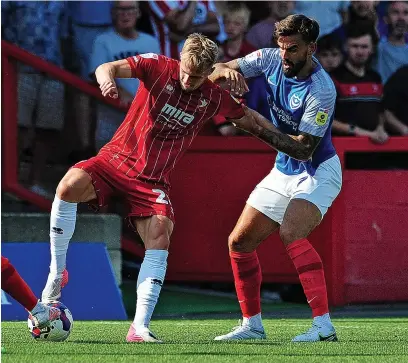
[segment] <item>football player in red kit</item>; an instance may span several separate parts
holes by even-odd
[[[250,110],[232,98],[228,92],[208,79],[218,55],[218,46],[212,41],[201,34],[192,34],[187,39],[180,55],[180,61],[151,53],[103,64],[96,69],[95,75],[103,95],[107,97],[118,98],[118,92],[114,78],[137,78],[141,81],[138,91],[124,120],[109,143],[105,145],[95,157],[78,163],[71,168],[59,183],[52,206],[50,227],[51,261],[49,277],[42,295],[42,302],[59,301],[61,294],[61,284],[65,268],[68,245],[74,231],[76,220],[77,203],[87,202],[98,208],[107,204],[113,195],[122,197],[130,223],[139,234],[144,243],[146,253],[138,275],[136,313],[127,336],[128,342],[160,342],[148,328],[165,277],[169,245],[174,223],[174,215],[169,195],[169,175],[205,122],[216,115],[222,115],[231,120],[239,127],[268,142],[268,135],[263,133],[270,126],[270,122],[257,121]]]

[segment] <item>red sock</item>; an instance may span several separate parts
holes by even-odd
[[[312,310],[313,317],[324,315],[329,312],[326,285],[322,261],[315,249],[312,246],[307,239],[302,239],[294,242],[287,246],[287,251],[295,266],[301,283],[309,305]]]
[[[238,299],[243,316],[247,318],[254,316],[261,312],[260,299],[260,290],[262,278],[262,275],[260,266],[256,251],[250,253],[230,252],[230,256],[234,279],[235,286]]]
[[[37,304],[38,300],[32,290],[22,278],[8,259],[1,256],[1,288],[12,297],[22,305],[29,311],[33,310],[33,309]]]

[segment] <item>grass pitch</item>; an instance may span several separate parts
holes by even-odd
[[[173,363],[206,362],[216,363],[221,362],[236,363],[253,362],[305,362],[309,363],[344,362],[408,362],[408,319],[334,319],[340,342],[300,343],[291,343],[290,339],[310,327],[311,320],[303,319],[265,319],[265,326],[269,339],[262,341],[228,342],[215,342],[211,340],[216,336],[227,332],[236,324],[235,320],[228,319],[210,320],[157,320],[152,323],[152,330],[161,338],[165,340],[165,344],[129,344],[124,341],[130,322],[84,322],[76,321],[71,335],[67,341],[62,343],[40,342],[34,341],[29,334],[25,322],[2,322],[2,347],[6,350],[2,355],[2,362],[58,363],[73,362],[130,362],[134,363],[151,362],[169,362]]]

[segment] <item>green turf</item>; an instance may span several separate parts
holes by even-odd
[[[291,337],[309,328],[310,321],[301,319],[272,320],[267,318],[265,325],[269,338],[263,341],[231,343],[213,342],[213,336],[227,332],[236,322],[232,320],[157,320],[152,323],[152,330],[167,342],[163,344],[126,344],[124,340],[130,322],[75,322],[74,329],[68,341],[61,343],[36,342],[31,339],[24,322],[10,323],[2,323],[2,346],[6,351],[2,356],[2,362],[29,363],[66,362],[162,362],[181,363],[197,362],[211,363],[226,362],[231,363],[252,362],[316,362],[320,363],[333,362],[408,362],[408,319],[335,319],[335,323],[340,341],[335,343],[324,342],[311,344],[305,343],[296,344],[290,342]]]
[[[178,316],[192,314],[207,314],[216,313],[233,314],[238,317],[240,313],[240,307],[234,294],[232,298],[228,296],[214,296],[209,294],[193,292],[183,291],[183,293],[169,289],[163,288],[159,301],[155,309],[155,316],[166,317],[174,315]],[[124,304],[129,317],[133,317],[135,313],[135,307],[136,295],[135,282],[121,284]],[[295,309],[304,311],[310,315],[310,310],[307,304],[296,304],[264,302],[262,306],[265,313],[277,311]]]

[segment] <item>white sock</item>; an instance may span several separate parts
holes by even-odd
[[[38,301],[34,308],[32,309],[30,313],[33,315],[40,311],[44,309],[43,305],[40,305],[42,304]]]
[[[145,256],[139,272],[137,283],[137,295],[136,312],[133,324],[136,330],[144,327],[148,327],[155,307],[157,303],[166,272],[168,252],[167,250],[146,250]]]
[[[42,294],[42,301],[48,301],[60,297],[60,285],[62,278],[62,273],[66,266],[66,258],[69,242],[73,235],[75,229],[77,208],[77,203],[66,202],[55,196],[52,206],[50,221],[50,244],[51,258],[50,271],[47,282]]]
[[[327,325],[332,326],[332,324],[329,313],[326,313],[326,314],[319,316],[317,316],[313,319],[315,323],[319,326]]]
[[[243,325],[248,325],[256,329],[258,329],[263,330],[263,326],[262,322],[261,313],[258,313],[258,314],[248,318],[247,317],[243,317]]]

